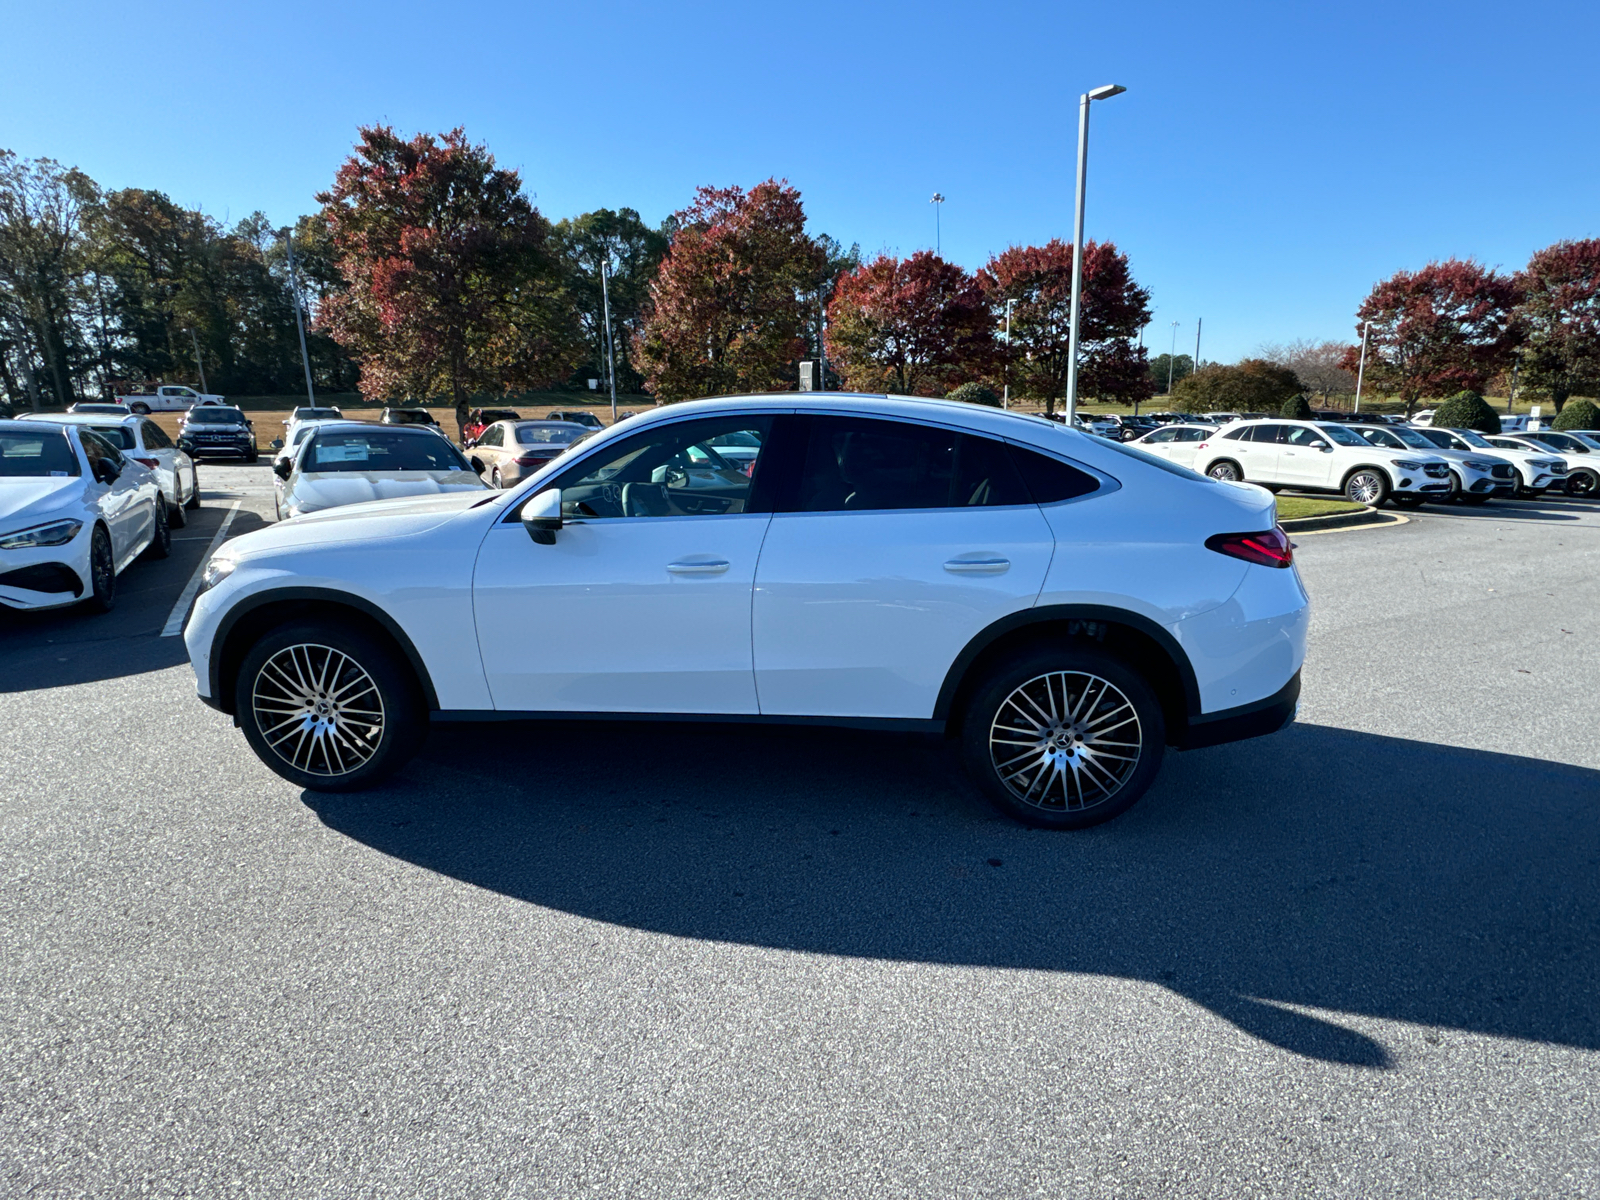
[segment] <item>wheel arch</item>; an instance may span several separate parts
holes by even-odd
[[[1379,463],[1359,463],[1348,468],[1342,475],[1339,488],[1341,492],[1346,488],[1351,477],[1360,471],[1367,470],[1375,471],[1382,475],[1388,488],[1393,491],[1396,481],[1393,471]]]
[[[429,671],[411,639],[393,618],[372,602],[350,593],[324,588],[292,587],[269,590],[239,602],[221,621],[213,638],[209,667],[211,698],[222,712],[233,714],[233,695],[238,673],[249,648],[271,629],[289,621],[311,617],[331,618],[345,621],[368,631],[393,647],[410,667],[430,712],[441,707]]]
[[[958,733],[963,704],[990,665],[1035,645],[1066,640],[1106,649],[1138,668],[1158,694],[1167,724],[1167,741],[1181,743],[1192,719],[1200,715],[1199,685],[1187,655],[1174,637],[1153,620],[1130,611],[1109,606],[1066,604],[1041,606],[1013,614],[991,624],[971,640],[949,668],[935,704],[934,719],[946,722],[947,733]]]
[[[1238,481],[1245,481],[1245,473],[1241,463],[1224,452],[1207,462],[1204,473],[1209,476],[1209,472],[1215,467],[1225,463],[1233,467],[1238,476]]]

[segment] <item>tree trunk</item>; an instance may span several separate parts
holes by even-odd
[[[1551,390],[1551,398],[1557,414],[1559,414],[1570,396],[1571,392],[1569,385],[1564,377],[1560,377],[1553,384]]]

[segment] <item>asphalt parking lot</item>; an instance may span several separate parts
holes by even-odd
[[[233,503],[232,535],[272,520],[267,466],[202,469],[207,503],[166,562],[132,567],[110,616],[0,614],[0,1017],[0,1194],[23,1196],[1133,1196],[1527,1197],[1600,1195],[1600,619],[1600,504],[1565,500],[1413,514],[1406,525],[1297,537],[1316,612],[1299,724],[1274,738],[1171,756],[1153,791],[1122,819],[1080,835],[1026,831],[993,814],[931,739],[816,729],[443,725],[393,786],[354,797],[301,793],[260,766],[228,719],[196,702],[180,638],[159,633]]]

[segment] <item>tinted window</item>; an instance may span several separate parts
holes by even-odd
[[[488,447],[497,447],[503,445],[504,429],[498,425],[493,425],[484,431],[479,440],[480,445]]]
[[[1198,442],[1210,436],[1210,431],[1204,429],[1190,428],[1183,428],[1175,431],[1176,436],[1175,440],[1182,442]]]
[[[78,476],[82,474],[79,461],[64,432],[57,428],[44,428],[23,432],[13,429],[0,430],[0,477],[20,477]]]
[[[1337,425],[1321,425],[1318,429],[1337,445],[1360,447],[1364,447],[1368,444],[1355,433],[1347,428]]]
[[[1054,503],[1090,493],[1100,488],[1100,481],[1089,473],[1049,456],[1013,445],[1010,449],[1012,459],[1023,478],[1032,500],[1039,504]],[[1152,455],[1145,455],[1154,461],[1166,462]]]
[[[519,443],[525,445],[556,444],[566,444],[572,442],[585,435],[586,429],[570,424],[526,424],[517,426],[516,435]]]
[[[80,439],[87,457],[92,465],[101,458],[109,462],[120,472],[125,465],[120,452],[100,435],[90,429],[80,429]]]
[[[794,511],[813,512],[951,508],[1024,504],[1032,499],[1005,443],[931,426],[880,419],[812,416]]]
[[[1165,443],[1178,440],[1179,430],[1172,429],[1154,431],[1142,440],[1148,444]]]
[[[667,424],[626,438],[571,468],[553,484],[562,490],[562,517],[574,520],[602,518],[734,515],[750,511],[763,455],[741,462],[722,457],[710,442],[731,433],[745,434],[764,444],[772,423],[771,417],[746,415]]]
[[[152,449],[160,449],[172,447],[172,442],[161,428],[152,421],[146,420],[141,423],[141,430],[145,446]]]
[[[94,433],[119,450],[132,450],[135,446],[135,439],[131,430],[121,425],[89,426]]]
[[[212,406],[192,408],[187,417],[188,422],[194,424],[209,424],[243,426],[245,419],[243,413],[237,410]]]
[[[432,433],[417,433],[374,427],[368,430],[324,431],[315,436],[302,454],[301,469],[307,472],[369,471],[469,471],[468,464],[448,441]]]
[[[1246,426],[1237,429],[1231,430],[1223,434],[1222,437],[1227,440],[1241,440],[1243,441],[1254,440],[1255,426]]]

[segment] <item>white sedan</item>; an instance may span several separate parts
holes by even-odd
[[[28,414],[17,419],[77,425],[94,431],[127,456],[155,473],[167,511],[167,521],[172,528],[183,528],[187,521],[186,511],[201,507],[196,461],[150,418],[132,415],[108,416],[91,412],[76,411],[58,415]]]
[[[955,402],[850,395],[729,398],[671,405],[606,430],[511,489],[391,500],[321,511],[231,540],[210,561],[184,635],[204,701],[234,716],[262,762],[297,786],[335,791],[369,786],[397,769],[422,742],[430,715],[442,719],[663,717],[944,731],[959,739],[969,773],[1000,809],[1027,823],[1060,829],[1092,825],[1127,809],[1157,776],[1165,746],[1191,748],[1272,733],[1294,718],[1309,605],[1268,491],[1210,480],[1125,446],[1015,413]],[[696,471],[704,451],[733,433],[760,443],[752,470]],[[351,444],[364,433],[323,427],[300,453],[299,470],[328,438]],[[443,444],[430,432],[367,428],[374,432]],[[584,625],[604,636],[549,636]]]
[[[1133,440],[1128,444],[1158,455],[1181,466],[1192,467],[1199,445],[1217,432],[1216,426],[1186,424],[1164,426]]]
[[[0,606],[26,610],[56,608],[84,601],[96,611],[107,611],[115,604],[117,576],[143,552],[155,558],[167,557],[171,542],[165,507],[154,472],[124,455],[94,431],[72,424],[16,420],[0,422]]]
[[[273,463],[278,482],[277,509],[280,520],[367,501],[485,491],[487,487],[452,443],[428,426],[380,426],[360,421],[325,422],[312,427],[303,444]]]

